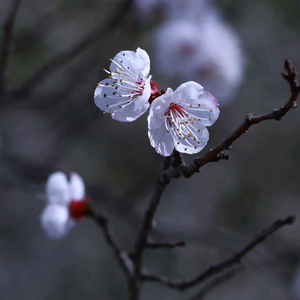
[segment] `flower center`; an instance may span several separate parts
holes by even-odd
[[[134,90],[130,93],[132,94],[135,94],[135,97],[140,96],[143,94],[144,88],[143,82],[144,81],[140,80],[136,82],[136,86]]]
[[[183,106],[180,105],[176,103],[172,102],[170,105],[168,110],[166,114],[165,114],[166,116],[171,117],[172,113],[174,115],[179,115],[177,114],[182,115],[184,111],[184,110]]]
[[[86,197],[83,201],[71,200],[69,204],[69,212],[72,218],[79,220],[83,218],[86,215],[90,213],[90,209],[88,205],[89,199],[87,198]]]

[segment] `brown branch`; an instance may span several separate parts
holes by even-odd
[[[229,267],[233,266],[232,265],[240,263],[242,258],[255,247],[273,233],[282,227],[286,225],[290,225],[295,221],[295,216],[289,216],[285,219],[280,221],[280,219],[273,223],[273,225],[259,233],[254,240],[233,256],[217,265],[211,265],[206,271],[202,272],[196,277],[179,280],[171,280],[163,276],[162,276],[144,271],[142,275],[142,281],[155,281],[166,285],[173,289],[184,290],[193,286]]]
[[[155,242],[149,241],[151,242],[147,242],[146,247],[151,248],[157,249],[158,248],[168,248],[172,249],[176,247],[182,247],[186,246],[186,243],[184,241],[168,242]]]
[[[288,113],[291,108],[296,108],[297,106],[296,100],[299,94],[300,90],[299,84],[297,80],[297,74],[296,70],[288,59],[287,61],[286,59],[284,67],[287,73],[282,73],[284,79],[288,81],[291,89],[291,95],[289,99],[286,104],[278,109],[275,109],[271,112],[263,115],[257,116],[253,116],[252,114],[248,114],[243,122],[231,135],[215,148],[211,149],[204,155],[195,159],[194,162],[188,165],[184,165],[177,167],[170,168],[161,174],[158,181],[162,184],[166,184],[173,178],[182,175],[187,178],[198,172],[199,168],[210,162],[217,161],[220,157],[221,153],[225,150],[230,149],[233,142],[237,140],[240,136],[248,131],[252,125],[268,120],[279,120]]]
[[[135,276],[132,281],[130,289],[131,293],[131,300],[137,300],[139,295],[141,285],[142,269],[142,260],[144,251],[147,246],[147,240],[153,225],[153,219],[160,201],[162,195],[167,184],[161,184],[158,179],[152,198],[150,200],[149,205],[144,217],[142,226],[139,232],[135,245],[135,249],[133,254],[134,270]],[[170,169],[170,163],[174,166],[179,167],[183,162],[181,154],[176,151],[174,151],[171,157],[166,157],[163,165],[162,173],[169,167]]]
[[[115,29],[126,16],[128,11],[130,10],[132,6],[133,0],[127,0],[118,5],[117,11],[104,25],[93,30],[73,47],[65,51],[54,58],[50,61],[35,74],[31,78],[27,79],[23,85],[16,90],[11,93],[9,93],[2,98],[1,102],[5,101],[11,98],[17,99],[26,97],[27,96],[51,73],[72,60],[78,55],[84,51],[103,38],[103,36]]]
[[[97,223],[101,227],[104,232],[104,233],[106,240],[111,247],[114,251],[117,258],[124,271],[127,276],[128,280],[134,276],[134,270],[132,261],[127,253],[122,248],[117,240],[117,239],[112,229],[112,226],[109,219],[105,216],[102,214],[97,213],[90,207],[89,206],[90,212],[89,210],[90,215]]]
[[[13,39],[13,32],[14,28],[15,20],[21,1],[22,0],[13,0],[6,20],[4,24],[3,25],[3,34],[1,50],[0,55],[0,95],[3,95],[5,93],[6,85],[6,80],[5,76],[8,59],[11,51],[11,47]]]
[[[244,268],[244,265],[240,265],[242,266],[234,267],[220,274],[215,278],[214,278],[209,282],[202,287],[200,288],[202,289],[198,290],[196,294],[189,299],[192,300],[202,300],[205,295],[213,289],[232,278],[236,275],[240,273]]]

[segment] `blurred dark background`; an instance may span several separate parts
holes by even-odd
[[[121,50],[146,49],[151,59],[151,73],[161,89],[175,88],[184,81],[195,80],[219,99],[221,112],[219,119],[210,129],[210,140],[204,152],[226,138],[243,120],[247,113],[260,114],[281,106],[288,100],[290,94],[288,84],[281,78],[285,58],[289,58],[300,70],[299,9],[300,1],[273,0],[269,1],[172,1],[138,0],[128,6],[125,1],[91,0],[23,0],[16,17],[13,45],[6,72],[7,94],[0,97],[0,287],[0,299],[124,299],[128,298],[125,278],[111,250],[107,245],[99,228],[90,220],[81,221],[63,240],[53,241],[47,240],[39,224],[39,217],[45,204],[42,196],[46,179],[50,173],[58,170],[78,172],[86,182],[87,193],[100,211],[105,210],[113,222],[117,236],[128,250],[132,249],[137,230],[150,197],[163,160],[150,145],[147,135],[146,114],[133,123],[120,123],[111,119],[110,115],[101,116],[101,111],[94,105],[93,93],[97,83],[106,77],[102,69],[110,67],[108,59]],[[255,126],[235,143],[230,151],[230,160],[208,164],[190,179],[174,179],[167,188],[157,214],[153,238],[159,240],[186,240],[188,247],[173,250],[150,250],[146,252],[145,264],[149,269],[174,279],[195,275],[205,268],[226,258],[245,245],[259,232],[277,219],[292,214],[300,217],[300,130],[300,109],[293,110],[279,122],[269,121]],[[219,286],[206,295],[205,299],[293,299],[292,283],[300,261],[300,225],[297,219],[294,225],[283,228],[245,257],[243,270],[231,280]],[[197,288],[181,293],[156,284],[144,284],[141,299],[184,300],[196,292]],[[5,22],[12,0],[0,0],[0,24]],[[193,156],[187,156],[185,161],[192,162]]]

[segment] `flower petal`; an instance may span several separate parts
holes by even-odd
[[[173,139],[171,133],[168,133],[164,125],[163,125],[159,128],[153,129],[149,129],[148,134],[148,136],[150,140],[151,146],[155,148],[156,152],[164,156],[170,156],[172,153],[174,149],[174,144]]]
[[[180,85],[174,92],[174,96],[175,100],[174,102],[182,104],[183,103],[190,104],[194,104],[200,97],[203,93],[204,91],[203,87],[199,84],[195,82],[191,81],[190,81]]]
[[[50,203],[55,203],[66,204],[70,201],[69,186],[68,182],[67,177],[64,173],[59,171],[59,172],[52,173],[48,178],[46,184],[46,194],[47,198]]]
[[[85,196],[85,186],[84,182],[80,176],[77,173],[73,172],[70,175],[70,184],[69,182],[70,188],[70,196],[72,200],[83,200]]]
[[[117,92],[116,91],[114,87],[112,87],[114,80],[114,79],[107,78],[107,79],[101,81],[97,87],[96,88],[94,94],[94,99],[96,106],[98,106],[102,111],[106,111],[110,113],[114,111],[113,109],[117,109],[120,108],[116,105],[114,108],[113,104],[114,105],[118,103],[124,101],[124,99],[119,97],[119,93],[115,94],[113,94]],[[111,105],[112,109],[110,110],[109,106],[110,107]]]
[[[116,72],[118,68],[122,73],[130,72],[132,74],[136,74],[138,80],[138,75],[142,75],[140,79],[145,79],[148,77],[150,70],[150,59],[146,51],[140,48],[137,48],[136,52],[132,51],[122,51],[117,54],[112,60],[118,63],[118,66],[116,63],[112,62],[110,66],[110,71],[115,72]]]
[[[41,216],[41,223],[42,227],[45,232],[46,236],[51,239],[59,239],[64,237],[74,225],[75,221],[69,219],[69,215],[68,206],[59,205],[55,204],[48,204],[45,208]]]
[[[194,103],[191,102],[192,107],[186,107],[186,111],[191,114],[200,119],[201,119],[202,124],[205,126],[210,126],[215,123],[219,116],[220,111],[218,107],[218,102],[216,98],[208,92],[204,91],[204,92],[200,97],[199,99],[194,101]],[[197,106],[200,104],[202,106]]]
[[[135,120],[145,113],[148,108],[150,105],[148,101],[149,98],[151,94],[151,87],[150,83],[151,77],[150,75],[145,81],[144,84],[144,88],[143,92],[141,96],[137,96],[131,103],[126,105],[126,104],[121,108],[117,106],[115,110],[113,111],[112,109],[112,118],[119,121],[124,122],[131,122]]]
[[[176,150],[182,153],[192,154],[200,152],[206,145],[209,139],[209,133],[206,127],[199,121],[195,121],[193,125],[191,126],[192,125],[187,126],[189,131],[189,134],[184,135],[184,138],[178,139],[180,140],[174,138],[174,142]]]

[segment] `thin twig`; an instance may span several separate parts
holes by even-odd
[[[90,206],[91,212],[90,210],[90,215],[100,226],[103,229],[105,237],[108,243],[114,251],[116,256],[120,263],[124,271],[128,278],[129,279],[133,277],[134,271],[133,265],[132,261],[127,253],[122,248],[117,240],[117,239],[112,229],[112,226],[109,219],[105,216],[103,214],[95,213],[95,212]]]
[[[109,20],[104,26],[98,27],[92,31],[78,43],[73,47],[65,51],[54,58],[50,61],[35,74],[31,78],[27,79],[23,85],[16,90],[11,93],[9,93],[2,98],[1,102],[8,100],[10,98],[18,99],[23,98],[29,95],[38,85],[42,81],[51,73],[69,62],[81,53],[97,42],[98,42],[107,34],[116,28],[120,23],[127,15],[127,13],[132,6],[133,0],[126,0],[119,5],[116,13]]]
[[[195,295],[190,298],[190,300],[202,300],[205,295],[209,292],[210,292],[215,288],[221,284],[227,281],[237,275],[244,269],[244,265],[239,266],[235,267],[234,267],[220,274],[215,278],[214,278],[206,284],[200,288]]]
[[[291,108],[296,108],[297,106],[296,101],[300,91],[299,84],[297,80],[297,74],[296,70],[288,59],[287,61],[286,59],[284,67],[288,73],[282,73],[283,77],[287,80],[290,85],[291,91],[291,95],[289,99],[286,104],[278,109],[275,109],[271,112],[263,115],[257,116],[253,116],[252,114],[248,114],[243,122],[231,135],[215,148],[211,149],[204,155],[195,159],[194,162],[187,165],[183,165],[179,167],[174,167],[170,168],[161,174],[158,181],[162,184],[167,184],[171,179],[182,175],[187,178],[198,172],[199,168],[210,162],[218,160],[220,154],[225,150],[230,149],[233,142],[237,140],[241,135],[247,132],[252,125],[257,124],[263,121],[270,120],[279,120],[288,113]]]
[[[279,229],[283,226],[287,225],[291,225],[295,220],[295,216],[289,216],[285,219],[280,221],[280,219],[273,223],[273,225],[259,233],[252,242],[251,242],[237,253],[230,258],[216,265],[211,265],[206,271],[202,272],[198,275],[196,277],[179,280],[171,280],[163,276],[144,271],[142,279],[145,281],[155,281],[166,285],[173,289],[184,290],[193,286],[229,267],[233,266],[232,265],[240,263],[242,258],[250,251],[260,243],[264,241],[266,238]]]
[[[184,241],[168,242],[157,242],[149,241],[151,242],[147,242],[146,247],[151,248],[157,249],[158,248],[168,248],[172,249],[176,247],[182,247],[186,246],[186,243]]]
[[[6,20],[4,24],[3,25],[3,35],[0,56],[0,95],[4,95],[6,88],[6,76],[5,76],[8,59],[11,51],[11,47],[13,39],[13,35],[15,20],[21,1],[22,0],[13,0]]]

